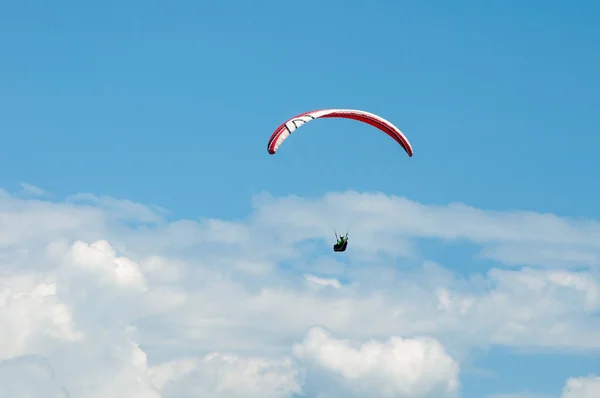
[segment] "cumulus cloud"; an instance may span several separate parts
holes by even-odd
[[[4,397],[19,398],[39,397],[58,398],[69,398],[68,392],[56,379],[54,369],[50,366],[45,358],[32,355],[7,359],[0,362],[0,385],[1,387],[0,396]]]
[[[600,397],[600,377],[593,375],[585,377],[572,377],[567,380],[560,396],[562,398],[595,398]],[[514,394],[497,394],[490,397],[491,398],[552,398],[558,396],[559,394],[552,396],[543,394],[527,393],[518,393]]]
[[[593,375],[586,377],[575,377],[568,379],[562,393],[562,398],[596,398],[600,396],[600,377]]]
[[[71,313],[67,305],[56,298],[56,284],[53,278],[41,275],[23,273],[19,275],[9,275],[0,277],[0,330],[2,330],[2,339],[0,339],[0,359],[6,359],[25,354],[29,348],[37,344],[38,339],[45,337],[66,341],[76,341],[82,338],[81,333],[75,329]]]
[[[294,353],[297,357],[309,360],[323,370],[342,376],[347,386],[344,396],[396,397],[447,397],[457,395],[459,366],[445,351],[442,345],[434,339],[428,338],[405,339],[393,336],[385,342],[373,340],[356,345],[349,341],[336,339],[321,328],[312,328],[302,343],[294,345]]]
[[[353,225],[360,226],[353,234],[352,249],[379,250],[397,255],[401,254],[408,255],[414,251],[409,244],[416,238],[433,238],[453,242],[468,241],[482,246],[481,256],[515,265],[560,266],[598,266],[597,257],[600,252],[600,223],[594,220],[562,218],[552,214],[541,214],[529,211],[486,211],[458,203],[441,206],[424,205],[407,199],[379,194],[347,192],[343,193],[331,193],[320,199],[307,199],[295,197],[275,198],[265,194],[255,199],[258,219],[278,227],[293,225],[303,234],[302,238],[318,235],[329,238],[332,224],[343,225],[350,219]]]
[[[164,209],[112,198],[76,194],[64,201],[19,198],[0,190],[0,361],[0,381],[6,380],[13,398],[35,393],[41,385],[49,396],[161,398],[207,395],[216,398],[251,396],[291,398],[303,392],[308,397],[344,396],[405,397],[454,396],[459,392],[459,363],[470,347],[494,344],[515,347],[592,350],[600,348],[598,339],[600,300],[598,270],[586,254],[598,251],[600,228],[595,221],[571,220],[533,213],[487,212],[462,205],[428,206],[381,194],[335,193],[319,199],[256,197],[253,214],[239,222],[213,219],[169,220]],[[421,238],[470,242],[481,246],[481,255],[512,246],[555,249],[535,258],[515,253],[507,265],[530,264],[524,268],[495,267],[464,278],[429,260],[419,244]],[[352,218],[362,227],[351,233],[351,247],[342,257],[331,252],[331,225]],[[565,394],[583,394],[594,381],[568,381]],[[559,258],[555,263],[544,264],[546,258]]]
[[[201,358],[181,358],[164,363],[152,369],[150,373],[153,384],[159,388],[165,396],[182,397],[218,397],[227,398],[250,397],[279,398],[289,397],[302,391],[300,385],[300,373],[293,362],[289,359],[274,360],[270,359],[253,357],[246,358],[235,355],[230,355],[219,353],[211,353]]]

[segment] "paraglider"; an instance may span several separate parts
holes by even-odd
[[[398,144],[402,147],[409,157],[413,157],[413,150],[411,145],[405,135],[393,124],[379,116],[365,111],[352,109],[320,109],[302,113],[291,118],[280,125],[273,133],[270,138],[267,147],[268,154],[274,155],[280,146],[292,133],[305,124],[311,121],[322,118],[340,118],[351,119],[368,124],[382,131],[392,138]],[[338,237],[335,232],[337,242],[333,247],[334,252],[344,252],[348,244],[348,234]]]
[[[336,252],[343,252],[346,250],[348,243],[348,236],[347,232],[345,236],[340,235],[338,238],[337,232],[336,234],[335,232],[337,243],[333,246],[333,250]]]

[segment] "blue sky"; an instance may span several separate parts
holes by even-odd
[[[21,179],[52,187],[55,192],[90,191],[158,203],[178,213],[194,216],[199,208],[224,216],[246,211],[248,194],[262,189],[275,193],[319,194],[330,189],[382,190],[428,203],[459,201],[491,209],[523,208],[576,216],[598,216],[594,183],[598,117],[593,100],[600,84],[597,73],[600,55],[595,50],[600,34],[594,22],[598,6],[591,2],[571,6],[512,2],[492,4],[470,1],[413,5],[383,1],[366,7],[364,3],[346,2],[305,3],[299,16],[295,6],[269,2],[254,3],[146,2],[105,2],[100,6],[69,3],[20,2],[2,13],[2,130],[9,132],[2,147],[3,186]],[[276,157],[265,156],[265,143],[272,130],[288,116],[318,107],[353,107],[370,110],[392,120],[408,135],[415,148],[415,158],[407,161],[389,139],[354,123],[326,122],[312,126]],[[324,132],[329,138],[315,149],[314,138]],[[344,177],[332,178],[342,166],[348,171]],[[18,165],[19,173],[7,173]]]
[[[488,211],[524,210],[561,216],[599,219],[597,178],[600,113],[597,108],[600,87],[599,4],[587,0],[575,3],[462,1],[458,2],[327,1],[287,2],[167,2],[127,0],[92,3],[27,1],[5,5],[0,15],[0,131],[0,187],[14,192],[23,181],[53,192],[55,200],[81,191],[168,208],[171,219],[209,217],[238,220],[250,214],[252,196],[265,191],[276,197],[291,194],[314,199],[332,191],[382,192],[432,206],[459,202]],[[495,348],[474,360],[480,368],[493,368],[497,375],[489,379],[476,372],[461,374],[463,398],[522,391],[558,395],[567,378],[600,371],[599,358],[553,353],[552,359]],[[320,120],[304,127],[271,156],[265,151],[269,135],[282,121],[300,112],[325,107],[356,108],[374,112],[395,123],[409,138],[416,154],[410,159],[390,138],[370,127],[344,120]],[[485,271],[498,264],[481,260],[470,261],[477,252],[467,245],[449,248],[437,242],[423,242],[421,249],[459,275]]]

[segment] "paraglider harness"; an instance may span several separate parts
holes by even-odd
[[[348,234],[347,232],[345,236],[340,236],[338,237],[337,233],[334,232],[336,237],[337,243],[333,246],[333,250],[336,252],[343,252],[346,250],[348,243]]]

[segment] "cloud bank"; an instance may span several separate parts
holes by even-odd
[[[600,249],[600,223],[529,212],[490,212],[458,204],[431,206],[381,194],[334,193],[315,199],[261,195],[254,199],[254,210],[245,220],[175,220],[162,208],[81,193],[60,201],[21,198],[1,190],[0,199],[0,377],[6,396],[85,397],[299,397],[413,397],[461,397],[461,364],[471,348],[495,345],[551,351],[589,352],[600,348],[598,253]],[[466,261],[480,269],[467,274],[451,271],[462,264],[438,264],[428,256],[427,243],[431,241],[451,245],[467,243],[479,249]],[[586,398],[600,392],[597,376],[574,375],[566,381],[562,398]],[[349,251],[342,257],[331,252],[331,227],[351,223]]]

